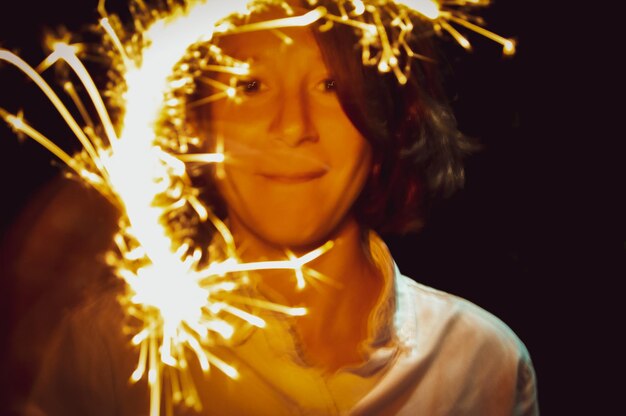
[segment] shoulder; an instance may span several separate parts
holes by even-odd
[[[494,315],[469,301],[457,296],[420,284],[403,275],[397,280],[397,294],[398,298],[396,326],[403,330],[411,330],[416,335],[431,338],[435,335],[454,338],[462,337],[465,345],[473,345],[477,348],[491,347],[499,350],[503,353],[509,353],[521,358],[527,357],[528,353],[524,345],[514,332],[501,320]]]
[[[130,406],[134,407],[144,385],[129,385],[129,377],[137,362],[137,355],[129,341],[129,336],[125,331],[126,317],[117,299],[118,293],[117,288],[105,288],[97,297],[89,298],[68,313],[58,329],[47,353],[30,397],[30,404],[36,406],[49,414],[90,414],[95,415],[118,414]],[[128,401],[128,405],[122,404],[121,400]]]
[[[529,353],[521,340],[502,320],[480,307],[460,297],[419,284],[404,276],[397,278],[397,308],[396,325],[398,337],[403,344],[432,363],[432,371],[457,380],[463,385],[458,387],[466,388],[470,385],[477,386],[487,394],[500,394],[502,401],[510,402],[515,410],[512,414],[536,414],[536,399],[535,376]]]

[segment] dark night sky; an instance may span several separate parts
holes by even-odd
[[[593,177],[591,167],[594,156],[579,143],[591,134],[590,114],[580,109],[590,91],[589,83],[579,81],[588,75],[574,58],[573,46],[560,47],[557,41],[560,28],[551,27],[550,10],[534,17],[528,1],[502,0],[485,12],[489,28],[501,34],[515,36],[519,41],[518,54],[512,59],[502,59],[498,45],[468,34],[476,49],[470,55],[450,44],[445,45],[453,71],[449,85],[462,132],[480,139],[485,149],[467,160],[467,187],[441,205],[420,235],[388,239],[401,271],[423,283],[463,296],[502,318],[528,346],[538,374],[540,402],[544,414],[603,414],[599,409],[609,403],[583,395],[590,381],[601,379],[601,367],[588,345],[610,343],[592,311],[600,308],[602,303],[588,286],[606,287],[615,271],[608,259],[608,245],[602,235],[606,221],[597,209],[602,191]],[[75,33],[83,23],[96,22],[96,0],[37,2],[37,16],[33,16],[34,3],[16,2],[0,13],[0,46],[16,50],[32,65],[44,58],[41,46],[42,29],[66,25]],[[53,157],[30,141],[20,143],[3,124],[0,128],[0,180],[2,184],[2,229],[8,228],[33,194],[60,171],[51,161]],[[52,135],[69,135],[36,90],[12,69],[0,66],[0,106],[13,111],[23,107],[29,120],[39,120]],[[0,290],[6,297],[2,302],[10,296],[10,290]],[[2,287],[12,287],[3,278]]]

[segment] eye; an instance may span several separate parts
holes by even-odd
[[[236,86],[237,89],[242,91],[246,94],[251,95],[259,92],[265,89],[265,87],[260,80],[256,79],[241,79],[237,81]]]
[[[336,81],[331,78],[327,78],[323,80],[319,82],[319,83],[316,87],[319,91],[326,92],[335,92],[336,90]]]

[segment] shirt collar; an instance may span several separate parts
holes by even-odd
[[[390,363],[398,350],[395,333],[394,319],[396,310],[396,282],[399,272],[386,245],[375,232],[370,231],[368,241],[370,254],[374,263],[380,271],[383,278],[383,288],[368,319],[368,338],[362,343],[361,348],[365,361],[357,367],[344,368],[343,370],[364,377],[370,377],[378,373]]]
[[[380,295],[375,305],[370,314],[368,325],[368,332],[369,336],[366,342],[368,347],[373,349],[388,345],[392,339],[394,334],[394,315],[396,307],[396,276],[397,268],[387,246],[375,232],[370,231],[369,236],[369,249],[372,259],[379,270],[383,278],[383,287]]]

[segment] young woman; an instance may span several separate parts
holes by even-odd
[[[229,345],[215,345],[214,352],[241,372],[237,382],[216,371],[205,377],[191,361],[203,414],[238,415],[354,414],[365,415],[538,415],[533,367],[525,347],[503,322],[470,302],[419,284],[401,274],[378,233],[417,230],[432,198],[458,188],[463,182],[462,158],[472,147],[455,128],[454,119],[440,91],[433,62],[414,59],[407,83],[402,86],[392,74],[381,74],[376,67],[363,65],[357,34],[349,27],[339,25],[323,33],[314,25],[307,27],[225,34],[212,41],[227,55],[251,63],[250,74],[237,78],[238,100],[221,99],[206,105],[193,105],[200,97],[211,94],[212,83],[198,80],[195,92],[189,98],[189,125],[209,148],[220,148],[230,160],[207,174],[209,202],[227,221],[243,262],[284,258],[286,249],[300,256],[332,240],[333,248],[307,265],[329,279],[298,289],[290,272],[259,271],[254,295],[288,306],[306,306],[310,313],[297,318],[265,312],[266,328],[247,331]],[[125,334],[118,330],[124,315],[114,296],[102,296],[73,313],[63,326],[36,385],[26,414],[136,415],[148,412],[147,383],[127,384],[137,360]],[[415,27],[413,50],[432,55],[426,30]],[[284,16],[281,8],[271,8],[251,17],[255,22]],[[211,73],[212,80],[232,84],[230,75]],[[176,414],[193,414],[193,409],[177,405]],[[324,5],[336,11],[336,2],[328,1]]]

